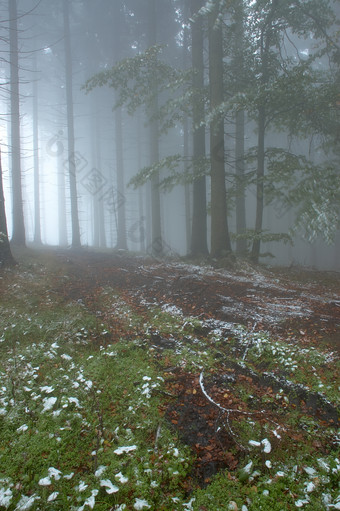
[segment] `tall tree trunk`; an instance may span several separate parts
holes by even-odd
[[[236,186],[236,232],[239,237],[246,234],[246,216],[245,193],[245,113],[242,109],[236,113],[235,126],[235,164]],[[237,76],[238,90],[242,91],[245,85],[244,80],[245,75],[244,62],[244,9],[243,0],[239,0],[236,6],[235,18],[236,28],[236,46],[234,58]],[[247,240],[241,237],[236,240],[236,254],[243,256],[247,253]]]
[[[163,244],[161,228],[161,212],[160,201],[159,178],[159,173],[153,175],[151,182],[151,195],[152,237],[150,251],[154,256],[159,256],[163,255]],[[158,110],[159,110],[157,84],[154,85],[152,105],[151,103],[149,114],[151,119],[149,128],[150,146],[150,165],[156,164],[159,160],[159,123],[157,118]],[[156,29],[157,25],[156,6],[156,0],[149,0],[149,46],[157,45],[157,38]]]
[[[260,255],[261,238],[263,226],[264,190],[265,160],[265,142],[267,117],[266,106],[266,100],[264,97],[258,105],[258,117],[257,121],[258,127],[257,166],[256,187],[256,202],[255,235],[252,247],[251,258],[255,263],[258,263]],[[261,35],[261,48],[260,52],[261,62],[261,81],[262,89],[264,89],[269,79],[269,53],[273,32],[273,18],[280,0],[273,0],[264,28]]]
[[[64,35],[65,53],[66,79],[67,120],[68,132],[68,157],[69,177],[70,189],[71,211],[72,239],[72,248],[77,249],[81,246],[79,221],[77,188],[76,175],[75,149],[74,128],[73,97],[72,59],[70,34],[69,11],[69,4],[68,0],[63,0]]]
[[[245,114],[243,110],[241,110],[236,113],[235,152],[236,188],[236,231],[239,236],[245,235],[246,231],[246,219],[245,196],[245,165],[244,161],[245,155],[244,139],[245,133]],[[236,254],[243,256],[247,253],[247,239],[240,237],[242,238],[237,238],[236,245]]]
[[[147,187],[149,183],[139,188],[138,193],[139,221],[138,222],[140,246],[140,251],[144,254],[146,247],[146,239],[147,219],[145,210],[144,201],[146,202]],[[141,119],[139,114],[137,117],[137,168],[140,169],[142,168],[142,150],[141,127]]]
[[[11,252],[10,243],[9,243],[7,227],[4,196],[3,185],[2,167],[1,156],[1,148],[0,150],[0,267],[11,266],[15,264],[15,261]]]
[[[185,228],[186,250],[186,254],[190,253],[191,241],[191,216],[190,193],[190,188],[189,183],[185,183],[184,188],[185,219]],[[188,117],[185,115],[183,123],[183,156],[186,163],[189,156],[189,126]],[[188,26],[185,26],[183,30],[183,68],[185,71],[188,67]],[[188,16],[187,7],[185,3],[185,18],[189,17]],[[184,167],[184,171],[187,172],[187,166],[185,162]]]
[[[194,173],[200,173],[203,160],[206,154],[205,143],[205,130],[204,126],[199,126],[204,118],[204,102],[203,98],[204,80],[204,71],[203,46],[204,40],[202,19],[199,15],[192,24],[192,66],[194,71],[193,84],[193,88],[197,97],[193,105],[193,163]],[[193,211],[191,241],[191,253],[194,255],[208,255],[207,236],[207,216],[206,193],[206,180],[205,176],[194,177],[193,186]],[[191,17],[194,17],[202,6],[202,0],[190,0]]]
[[[123,125],[123,112],[121,107],[114,110],[115,136],[116,168],[117,209],[116,211],[117,219],[117,248],[125,250],[128,248],[127,241],[126,216],[126,202],[125,197],[126,193],[125,186],[125,169]],[[114,2],[114,20],[113,35],[114,39],[113,43],[115,60],[119,61],[123,56],[122,38],[123,34],[122,30],[124,26],[122,23],[121,12],[121,7],[119,2]]]
[[[224,153],[224,119],[215,118],[210,125],[211,184],[211,255],[219,257],[223,255],[227,252],[231,251],[231,246],[228,228],[227,217]],[[223,44],[222,27],[221,23],[216,21],[217,17],[216,12],[209,14],[209,71],[210,93],[210,106],[212,111],[221,104],[224,98],[223,79]]]
[[[65,171],[63,163],[63,159],[62,154],[58,154],[57,157],[58,158],[57,165],[57,174],[58,196],[58,241],[59,245],[64,247],[68,245],[67,226],[66,206],[65,189]]]
[[[256,194],[256,206],[255,229],[255,236],[252,247],[251,258],[255,263],[258,263],[260,252],[261,237],[263,222],[264,194],[264,183],[265,161],[265,131],[266,115],[265,106],[260,106],[258,113],[258,135],[257,158]]]
[[[184,193],[185,215],[185,228],[186,250],[186,254],[190,253],[191,241],[191,208],[190,191],[190,187],[189,183],[185,183],[184,188]],[[189,157],[189,129],[188,120],[186,116],[183,123],[183,154],[185,163]],[[185,164],[184,171],[187,172],[187,167],[186,163]]]
[[[90,135],[91,141],[91,150],[92,168],[97,169],[102,174],[103,172],[101,158],[101,126],[100,111],[98,94],[96,91],[91,97]],[[93,213],[92,224],[93,244],[95,247],[99,247],[106,248],[105,218],[104,209],[104,201],[102,197],[98,197],[98,194],[93,194],[92,205]]]
[[[12,189],[13,223],[12,236],[12,243],[18,245],[25,246],[25,231],[22,194],[21,171],[21,142],[20,135],[19,76],[18,49],[17,12],[17,5],[16,0],[8,0],[9,15],[10,23],[10,94],[11,112],[11,167]]]
[[[34,71],[33,92],[33,141],[34,163],[34,243],[38,245],[42,244],[41,235],[41,228],[40,205],[40,179],[39,156],[39,139],[38,116],[38,92],[37,69],[37,55],[35,52],[34,57],[34,63],[33,67]]]
[[[117,190],[117,198],[118,196],[117,205],[117,249],[127,250],[127,243],[126,218],[125,211],[125,181],[124,173],[125,175],[123,148],[123,130],[122,109],[118,107],[115,111],[115,133],[116,155],[116,168]]]

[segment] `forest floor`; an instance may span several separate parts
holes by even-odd
[[[271,269],[237,261],[226,269],[182,260],[160,260],[120,253],[46,251],[16,253],[19,265],[0,274],[0,509],[85,509],[230,510],[340,509],[339,481],[340,467],[339,404],[340,274],[295,268]]]

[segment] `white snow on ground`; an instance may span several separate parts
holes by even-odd
[[[226,295],[217,294],[219,301],[228,304],[221,306],[220,312],[228,317],[232,317],[237,321],[241,320],[248,323],[264,323],[275,325],[289,318],[308,318],[314,313],[307,305],[309,302],[316,304],[339,303],[339,296],[326,290],[321,295],[313,289],[313,284],[303,284],[295,283],[293,289],[285,286],[282,280],[258,271],[250,265],[244,269],[232,273],[225,269],[215,269],[209,266],[204,267],[183,263],[167,263],[168,282],[170,286],[174,282],[202,282],[202,294],[207,284],[216,282],[225,285]],[[228,284],[238,284],[248,285],[246,296],[234,297],[228,295]],[[164,263],[146,268],[142,266],[137,270],[148,274],[152,273],[152,278],[157,279],[157,270],[164,272]],[[181,315],[181,310],[177,306],[168,303],[161,305],[164,311],[174,315]],[[262,299],[264,291],[269,290],[276,296],[274,300],[269,301],[267,296],[264,304]],[[327,316],[323,319],[327,321]]]
[[[115,454],[120,455],[124,453],[128,453],[137,449],[137,446],[135,445],[131,445],[133,446],[123,446],[116,449],[114,451]]]

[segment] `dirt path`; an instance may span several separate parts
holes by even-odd
[[[163,304],[175,305],[185,313],[204,318],[212,318],[227,322],[238,323],[250,326],[256,330],[264,329],[273,332],[293,332],[302,340],[313,337],[316,341],[330,343],[336,351],[340,349],[340,275],[334,272],[290,271],[273,271],[247,266],[231,271],[198,266],[177,262],[161,262],[149,259],[131,257],[125,254],[112,256],[91,253],[77,254],[61,253],[60,257],[68,261],[70,272],[73,276],[72,289],[75,298],[83,299],[85,281],[90,292],[97,286],[109,285],[125,292],[138,307]]]

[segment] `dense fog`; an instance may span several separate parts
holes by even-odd
[[[11,0],[0,2],[0,46],[1,112],[0,135],[3,180],[8,232],[13,244],[27,244],[126,250],[155,256],[188,255],[224,258],[230,253],[268,264],[312,266],[321,269],[340,270],[339,187],[339,62],[339,3],[335,1],[276,1],[126,0]],[[20,221],[20,206],[25,224]]]

